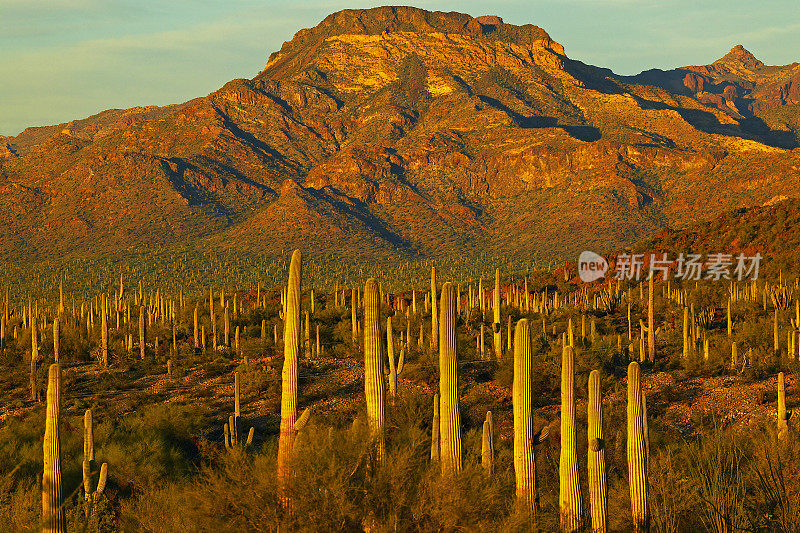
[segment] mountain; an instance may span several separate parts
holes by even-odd
[[[464,257],[565,258],[585,249],[623,247],[664,228],[678,228],[731,209],[762,204],[778,196],[793,196],[800,181],[798,66],[767,67],[740,46],[712,65],[624,76],[568,58],[563,47],[538,26],[506,24],[500,17],[424,11],[410,6],[338,11],[284,44],[253,79],[235,79],[211,94],[177,105],[114,110],[56,126],[29,128],[16,137],[0,138],[0,243],[0,262],[32,262],[58,257],[118,257],[150,250],[194,250],[275,255],[293,247],[355,267],[377,258],[415,261],[446,256]]]

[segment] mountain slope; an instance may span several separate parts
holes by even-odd
[[[798,65],[769,68],[739,48],[711,66],[647,72],[635,77],[617,77],[612,71],[571,60],[541,27],[508,25],[496,16],[477,17],[402,7],[339,11],[285,43],[255,78],[234,80],[209,95],[173,106],[112,110],[68,124],[27,130],[17,137],[0,139],[0,243],[0,261],[34,261],[61,255],[99,256],[166,247],[279,254],[292,247],[303,247],[310,256],[338,257],[352,266],[370,258],[423,259],[444,255],[560,258],[585,249],[625,246],[664,227],[679,227],[727,209],[761,204],[778,195],[793,196],[800,181],[800,152],[794,132],[799,119],[793,77]]]

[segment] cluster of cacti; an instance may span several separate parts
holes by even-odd
[[[656,285],[653,279],[637,285],[630,284],[625,291],[613,283],[568,292],[548,290],[530,292],[527,277],[500,282],[500,269],[496,269],[493,289],[480,281],[462,288],[447,282],[437,289],[436,268],[431,268],[430,291],[394,293],[369,277],[362,292],[349,280],[330,294],[318,287],[301,294],[301,256],[298,250],[292,256],[288,283],[281,295],[281,311],[260,308],[250,316],[242,310],[254,297],[247,291],[209,290],[208,299],[186,300],[181,289],[178,307],[157,290],[148,296],[139,283],[139,291],[123,298],[121,280],[119,294],[102,294],[69,310],[62,281],[58,287],[58,315],[38,302],[23,304],[10,322],[6,309],[0,316],[0,343],[4,343],[10,326],[31,337],[31,399],[36,399],[42,387],[36,383],[37,367],[49,361],[51,324],[54,362],[70,362],[73,330],[78,332],[91,354],[105,367],[125,358],[120,345],[132,350],[129,360],[148,359],[140,368],[155,366],[162,375],[165,361],[169,378],[178,367],[182,382],[189,365],[180,359],[194,347],[195,357],[205,352],[206,326],[212,330],[209,338],[231,364],[244,362],[247,372],[234,374],[234,412],[223,425],[223,442],[229,450],[252,443],[254,428],[242,439],[240,412],[240,380],[256,371],[267,376],[270,358],[283,356],[281,419],[277,467],[278,487],[285,487],[304,427],[309,424],[310,410],[297,417],[299,363],[317,373],[329,361],[313,359],[322,355],[321,334],[338,357],[358,355],[363,345],[366,420],[378,462],[386,464],[392,451],[391,414],[414,396],[408,393],[419,368],[438,364],[439,386],[433,401],[430,459],[448,477],[462,469],[471,452],[462,450],[462,430],[480,430],[480,462],[487,475],[502,472],[509,419],[501,404],[486,413],[481,427],[462,428],[459,406],[459,366],[464,362],[482,371],[504,367],[492,360],[513,354],[513,457],[518,507],[536,517],[539,491],[536,473],[537,446],[547,439],[549,424],[534,432],[534,359],[538,350],[562,349],[559,469],[559,509],[561,530],[574,532],[590,525],[593,531],[609,530],[607,476],[600,371],[592,370],[588,380],[588,455],[578,449],[579,421],[576,412],[576,352],[579,368],[589,348],[620,372],[631,359],[641,361],[643,370],[666,361],[672,346],[678,358],[717,362],[721,347],[730,348],[730,365],[738,370],[771,350],[795,360],[800,309],[795,298],[795,317],[789,317],[793,290],[731,283],[729,292],[715,307],[694,296],[689,289],[666,286],[658,292],[659,314],[655,316]],[[628,365],[627,459],[632,522],[637,531],[649,528],[647,397],[642,389],[639,363]],[[94,467],[91,411],[85,418],[84,493],[87,506],[103,493],[108,466]],[[758,318],[773,337],[757,347],[743,333],[747,309],[738,301],[759,302],[769,309]],[[782,371],[777,378],[777,436],[782,443],[791,439],[786,398],[786,379]],[[43,509],[58,509],[61,495],[54,490],[43,494]],[[409,380],[403,379],[404,393],[401,398],[397,385],[408,355],[411,359]],[[44,479],[54,481],[59,461],[45,461]],[[253,309],[266,304],[267,292],[259,284]],[[588,499],[581,498],[581,477],[588,474]],[[51,378],[48,384],[48,425],[50,429],[51,389],[58,391]],[[253,368],[244,354],[262,350]],[[44,450],[53,450],[53,430],[49,430]],[[622,300],[627,302],[628,341],[624,342],[626,316]],[[309,310],[301,309],[301,300],[309,295]],[[486,326],[492,328],[492,342],[484,338]],[[579,466],[585,457],[588,470],[581,474]],[[577,383],[588,369],[577,368]],[[278,350],[279,329],[283,339],[283,351]],[[168,390],[178,390],[177,381],[168,384]],[[282,326],[273,324],[275,315],[282,318]],[[27,336],[18,344],[27,350]],[[269,295],[277,306],[277,291]],[[133,352],[138,328],[138,352]]]

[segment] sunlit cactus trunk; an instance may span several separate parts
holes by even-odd
[[[282,373],[281,417],[277,468],[278,488],[283,493],[288,472],[288,468],[296,435],[295,424],[297,420],[297,397],[300,314],[301,256],[300,250],[295,250],[292,255],[289,272],[289,276],[284,323],[284,361]],[[288,500],[281,496],[283,503],[288,505]]]
[[[431,350],[434,355],[439,348],[439,318],[437,312],[437,289],[435,271],[435,267],[432,267],[431,272]]]
[[[38,337],[38,328],[34,320],[31,326],[31,359],[30,378],[31,400],[38,402],[39,400],[39,390],[36,378],[36,371],[39,358]]]
[[[690,351],[689,328],[689,308],[684,306],[683,311],[683,348],[682,355],[684,359],[688,358]]]
[[[439,345],[440,383],[440,428],[441,450],[441,470],[446,476],[462,470],[462,448],[458,390],[458,369],[455,328],[456,324],[455,293],[453,285],[448,282],[443,285],[440,304],[440,341]]]
[[[144,306],[141,306],[139,314],[139,334],[140,356],[143,361],[145,358],[145,353],[146,331],[146,310]]]
[[[356,289],[353,287],[351,291],[351,324],[352,342],[355,347],[357,340],[358,331],[357,310],[357,298]]]
[[[224,328],[223,345],[227,347],[231,347],[230,326],[230,319],[229,308],[226,306],[224,309],[223,316]]]
[[[597,533],[607,533],[607,495],[605,453],[605,443],[603,431],[603,422],[600,374],[599,370],[593,370],[590,374],[589,381],[588,418],[588,469],[591,521],[592,530]]]
[[[502,355],[501,323],[500,322],[501,317],[500,310],[500,278],[499,267],[495,272],[495,280],[493,298],[493,327],[494,349],[496,359],[500,359]]]
[[[773,350],[776,357],[779,355],[779,339],[778,316],[778,310],[777,307],[774,311],[773,330]]]
[[[60,420],[61,390],[61,370],[59,364],[52,364],[49,369],[48,376],[47,402],[44,440],[43,447],[44,454],[42,486],[42,532],[47,533],[64,533],[67,529],[62,497],[62,487],[60,457],[60,438],[59,434]]]
[[[380,300],[377,281],[370,277],[365,284],[364,293],[364,343],[365,365],[365,391],[368,423],[371,437],[375,446],[379,463],[383,461],[385,454],[385,408],[386,404],[382,348],[382,341],[380,333]]]
[[[57,317],[53,321],[53,335],[54,355],[54,359],[57,364],[59,362],[60,348],[60,323]]]
[[[788,425],[789,413],[786,408],[785,389],[785,383],[784,372],[779,372],[777,380],[777,434],[780,441],[785,441],[788,435]]]
[[[648,299],[648,315],[647,338],[648,359],[651,363],[655,361],[655,339],[654,316],[654,277],[650,276],[649,280]]]
[[[394,356],[394,347],[392,323],[392,319],[390,315],[386,321],[387,356],[389,363],[389,396],[390,400],[394,405],[397,391],[397,368]]]
[[[536,436],[533,431],[532,408],[532,359],[530,326],[527,319],[520,319],[515,326],[514,351],[514,367],[512,391],[514,427],[514,468],[516,480],[516,495],[518,503],[530,514],[534,515],[538,509],[538,489],[535,454]]]
[[[627,455],[632,516],[634,531],[639,532],[649,531],[650,519],[648,504],[648,458],[646,426],[646,416],[644,410],[641,385],[640,368],[637,362],[631,362],[628,367],[627,441]]]
[[[732,335],[732,331],[733,323],[731,313],[731,298],[729,298],[727,304],[726,322],[727,328],[727,336],[730,338]]]
[[[560,488],[560,516],[561,530],[567,532],[578,531],[582,526],[583,518],[579,474],[577,459],[574,384],[574,349],[570,346],[565,346],[562,353],[561,398],[561,445],[559,466]]]
[[[494,471],[494,451],[493,428],[493,421],[491,411],[487,411],[486,417],[483,425],[482,436],[481,458],[482,466],[487,474],[491,475]]]
[[[102,367],[108,367],[109,351],[108,313],[104,305],[101,318],[101,354],[100,352]]]
[[[195,306],[193,317],[193,330],[194,344],[195,352],[199,351],[200,347],[200,340],[199,317],[199,311],[197,306]]]
[[[83,476],[84,498],[87,503],[91,500],[92,496],[91,481],[91,470],[94,465],[94,452],[93,429],[93,419],[91,409],[86,409],[84,416],[84,447],[83,470]],[[84,513],[88,516],[89,512],[88,504]]]

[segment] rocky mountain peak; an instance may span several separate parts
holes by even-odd
[[[759,60],[749,51],[740,44],[738,44],[730,50],[730,52],[718,60],[714,62],[714,64],[739,65],[749,69],[753,69],[765,65]]]

